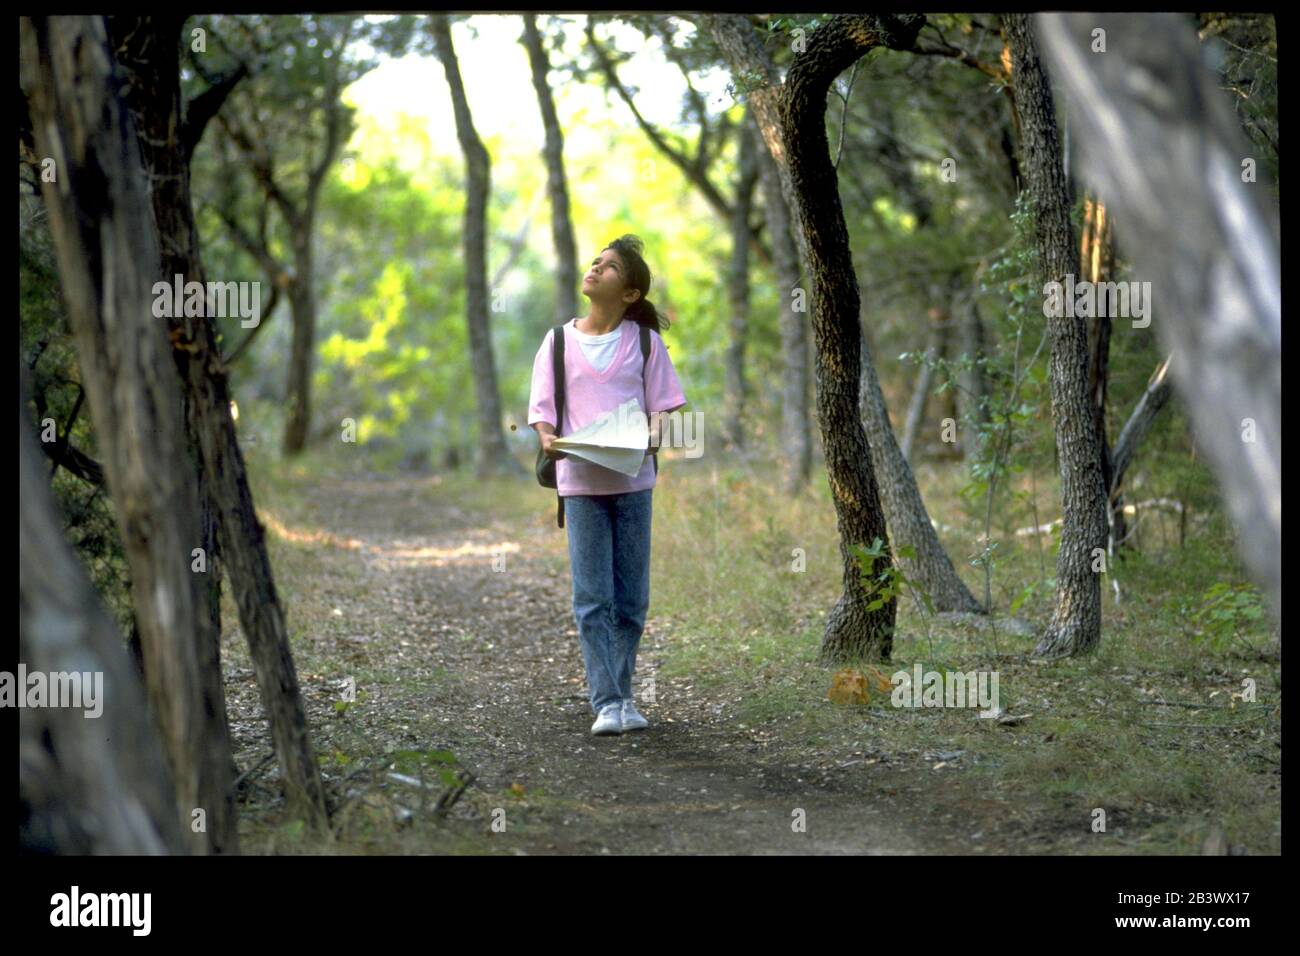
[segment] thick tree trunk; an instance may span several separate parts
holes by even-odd
[[[71,707],[25,707],[19,710],[19,852],[62,855],[187,853],[187,839],[181,832],[170,775],[139,677],[119,634],[82,565],[63,537],[62,520],[41,466],[44,461],[25,408],[26,370],[20,361],[21,379],[19,457],[20,525],[19,598],[19,659],[31,673],[102,674],[98,718]]]
[[[83,379],[131,573],[133,602],[139,619],[149,699],[160,726],[172,776],[179,822],[194,853],[213,853],[215,833],[191,829],[194,811],[215,815],[228,798],[231,757],[224,724],[210,708],[200,662],[219,638],[212,631],[203,577],[191,571],[192,550],[201,546],[200,500],[185,437],[183,399],[164,326],[153,317],[153,284],[159,280],[159,252],[145,186],[140,176],[142,157],[131,118],[117,97],[123,78],[113,64],[102,17],[21,18],[20,22],[22,82],[28,94],[39,155],[55,157],[59,181],[42,186]]]
[[[104,18],[114,56],[129,81],[124,101],[134,121],[150,187],[150,197],[161,257],[160,268],[162,277],[184,276],[182,281],[206,281],[200,262],[190,194],[190,151],[185,139],[181,108],[179,36],[185,13],[152,17],[116,16]],[[171,350],[183,386],[186,433],[189,456],[195,471],[200,504],[199,521],[208,572],[202,576],[213,643],[198,648],[207,709],[229,734],[220,657],[222,564],[218,536],[218,515],[201,447],[203,420],[200,393],[188,380],[207,374],[184,348]],[[207,823],[216,853],[235,853],[238,847],[238,822],[233,792],[209,812]],[[172,341],[186,341],[186,323],[201,324],[207,319],[178,316],[165,319]],[[228,773],[232,781],[239,773],[232,760]]]
[[[213,523],[221,545],[220,564],[228,568],[242,630],[247,639],[290,813],[319,829],[327,824],[324,791],[299,689],[283,608],[278,598],[263,529],[257,518],[230,408],[227,371],[221,364],[211,318],[180,316],[166,319],[185,393],[189,432],[201,458],[208,519]],[[160,231],[164,273],[205,281],[189,187],[189,159],[199,134],[181,119],[178,64],[166,59],[166,51],[175,51],[182,20],[164,24],[143,22],[133,29],[126,18],[120,18],[117,45],[124,55],[133,91],[134,111],[149,142],[143,152],[154,187],[151,199]],[[214,645],[208,659],[218,679],[211,706],[225,724],[224,688],[220,681],[218,646]],[[293,295],[310,298],[312,285],[308,277],[293,285]],[[308,262],[298,276],[311,276]],[[296,327],[314,325],[314,316]],[[215,559],[209,559],[209,571],[218,566]],[[312,233],[308,218],[304,235]]]
[[[732,253],[728,277],[728,303],[730,307],[727,349],[725,355],[724,440],[726,448],[738,450],[746,446],[743,420],[748,400],[744,362],[750,316],[749,243],[751,234],[750,217],[758,174],[754,137],[747,116],[735,127],[739,160],[731,223]]]
[[[811,472],[812,424],[809,417],[809,389],[810,367],[806,308],[796,311],[796,297],[800,284],[798,249],[791,235],[791,217],[781,190],[780,174],[765,144],[756,151],[768,234],[771,238],[776,284],[780,294],[779,315],[782,357],[782,414],[783,482],[785,493],[796,495],[808,486]],[[751,112],[747,111],[746,119],[753,126],[755,135],[761,135]]]
[[[881,476],[880,489],[887,521],[894,543],[913,547],[916,559],[897,558],[905,573],[929,593],[936,611],[984,613],[984,608],[957,574],[939,539],[922,499],[912,471],[904,457],[893,430],[865,335],[865,325],[860,324],[862,363],[859,390],[859,411],[867,436],[874,471]]]
[[[864,427],[869,462],[863,463],[877,489],[873,499],[878,502],[883,495],[885,513],[895,541],[915,548],[917,560],[898,559],[905,573],[927,588],[938,610],[981,611],[981,607],[952,568],[922,502],[914,478],[899,450],[868,348],[865,326],[860,315],[850,333],[860,359],[854,385],[859,420]],[[820,210],[811,221],[796,195],[787,161],[792,148],[784,139],[779,101],[783,92],[775,67],[747,20],[737,15],[706,15],[706,22],[735,75],[756,74],[766,79],[766,84],[750,92],[748,101],[778,172],[780,185],[792,220],[792,231],[807,275],[815,275],[811,263],[821,262],[811,250],[811,232],[802,223],[815,222],[817,231],[833,220],[824,217],[843,214],[835,194],[834,210]],[[883,26],[885,42],[910,47],[909,31],[918,30],[925,19],[911,15],[899,18],[837,17],[837,21],[854,43],[874,42],[882,36],[873,29]],[[828,425],[822,407],[820,370],[817,381],[822,455],[828,466],[843,454],[833,454],[828,446]],[[832,491],[848,493],[858,479],[851,483],[831,472]],[[818,173],[834,184],[835,176],[828,157]],[[808,120],[808,129],[825,129],[824,117],[819,113],[817,120]],[[848,587],[839,607],[852,604],[856,597]],[[823,340],[818,338],[818,370],[825,360]],[[855,280],[853,284],[854,309],[861,309]],[[866,500],[855,495],[854,502],[861,508]],[[830,361],[847,362],[847,356],[837,356]],[[840,440],[849,441],[853,436],[840,435]],[[846,531],[841,517],[841,536]],[[878,487],[874,475],[881,475]]]
[[[1064,315],[1047,319],[1052,345],[1049,370],[1063,504],[1062,541],[1057,561],[1057,585],[1053,615],[1034,652],[1039,657],[1061,657],[1095,649],[1101,638],[1100,570],[1095,570],[1097,548],[1104,554],[1106,539],[1106,497],[1094,412],[1089,399],[1087,333],[1082,319]],[[1064,282],[1067,274],[1079,276],[1077,246],[1071,234],[1069,203],[1050,88],[1038,56],[1028,14],[1005,14],[1003,20],[1010,50],[1021,134],[1022,170],[1034,210],[1040,276],[1043,282]]]
[[[561,324],[579,315],[578,292],[579,270],[570,212],[570,205],[563,156],[563,132],[557,117],[552,92],[547,80],[549,65],[534,14],[526,13],[523,18],[525,28],[523,42],[528,52],[534,88],[537,96],[545,133],[544,158],[547,168],[553,244],[556,252],[556,305],[553,324]]]
[[[866,436],[857,407],[861,359],[860,299],[826,134],[825,109],[830,83],[838,74],[877,46],[910,47],[924,17],[835,16],[810,35],[805,52],[796,53],[783,84],[776,82],[775,69],[746,19],[733,15],[708,17],[710,28],[736,73],[757,72],[768,84],[750,93],[750,102],[769,150],[777,163],[810,280],[816,350],[816,395],[823,449],[837,515],[843,571],[843,594],[827,617],[821,655],[823,662],[878,656],[887,660],[891,652],[897,603],[892,599],[870,610],[871,597],[864,588],[854,547],[868,545],[878,537],[886,546],[875,570],[880,574],[892,564],[886,527]]]
[[[1160,297],[1152,328],[1172,358],[1171,371],[1198,440],[1215,472],[1237,531],[1236,542],[1247,568],[1268,596],[1277,620],[1281,613],[1281,406],[1279,217],[1265,182],[1243,181],[1245,160],[1252,156],[1216,74],[1204,66],[1196,32],[1177,14],[1103,14],[1043,14],[1038,27],[1070,106],[1069,116],[1082,150],[1082,170],[1110,204],[1125,211],[1120,241]],[[1107,53],[1091,54],[1092,30],[1105,29]]]
[[[458,137],[466,162],[466,198],[463,239],[466,286],[466,301],[471,370],[475,390],[479,429],[476,457],[476,473],[481,479],[493,474],[511,475],[523,472],[510,454],[504,438],[501,408],[491,337],[491,304],[487,288],[486,247],[487,211],[490,189],[490,158],[474,127],[457,60],[446,15],[432,15],[429,22],[438,56],[443,65],[451,94]]]

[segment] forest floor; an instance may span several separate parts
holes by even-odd
[[[595,739],[571,600],[566,533],[554,525],[554,496],[531,481],[396,475],[344,476],[304,463],[262,473],[254,488],[290,630],[296,668],[333,814],[333,833],[324,838],[285,818],[261,705],[234,605],[224,598],[223,659],[235,756],[241,772],[241,839],[243,853],[505,854],[1092,854],[1224,852],[1280,853],[1280,704],[1252,715],[1227,705],[1240,663],[1184,675],[1177,666],[1127,667],[1097,657],[1045,667],[1027,659],[1033,635],[970,642],[971,625],[928,622],[925,660],[960,659],[960,669],[994,665],[1001,673],[1003,708],[1027,719],[1008,726],[964,712],[892,709],[886,695],[865,706],[845,707],[827,701],[832,671],[814,663],[822,613],[832,603],[839,574],[773,599],[769,573],[721,579],[735,554],[719,552],[718,487],[713,479],[712,555],[703,509],[666,511],[688,482],[657,486],[651,605],[633,683],[648,729]],[[1148,761],[1120,731],[1132,714],[1192,726],[1206,716],[1201,705],[1218,715],[1198,731],[1140,728]],[[735,526],[746,547],[788,554],[790,541],[768,521],[760,534]],[[1091,709],[1086,720],[1042,696],[1064,685]],[[812,553],[833,543],[833,511],[821,538],[808,541]],[[1188,709],[1127,706],[1167,698],[1190,702]],[[905,641],[883,672],[910,667]],[[1107,832],[1093,832],[1097,806],[1107,810]],[[709,570],[679,566],[690,559],[710,563]],[[1099,726],[1112,742],[1094,746]],[[708,498],[707,477],[693,498]]]

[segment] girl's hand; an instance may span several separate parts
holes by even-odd
[[[567,457],[565,453],[561,450],[553,447],[553,443],[558,436],[551,433],[541,433],[540,437],[542,450],[546,456],[556,460]]]

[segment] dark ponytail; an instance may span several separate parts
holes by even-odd
[[[605,249],[615,249],[627,268],[626,285],[639,291],[641,296],[624,310],[623,317],[662,334],[669,327],[669,319],[646,297],[651,283],[651,273],[641,253],[643,242],[636,235],[626,234],[608,244]]]

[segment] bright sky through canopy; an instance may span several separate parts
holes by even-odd
[[[452,36],[476,129],[486,141],[498,136],[510,151],[537,158],[544,136],[526,50],[519,40],[524,29],[520,15],[486,14],[468,18],[479,35],[474,39],[464,21],[452,25]],[[394,129],[401,114],[424,120],[435,154],[459,157],[450,93],[442,65],[434,56],[411,56],[385,62],[350,87],[346,97],[359,109],[358,122],[369,120],[384,129]],[[656,125],[685,131],[679,120],[685,81],[679,69],[662,58],[659,39],[648,41],[635,29],[618,23],[597,26],[597,37],[613,36],[622,50],[646,46],[618,70],[624,85],[637,87],[636,103],[643,116]],[[599,147],[604,137],[583,136],[583,122],[571,122],[576,113],[595,126],[610,121],[632,128],[635,123],[626,105],[594,79],[586,83],[557,83],[552,89],[570,156],[581,156]],[[728,75],[719,70],[695,81],[712,112],[728,109],[734,102],[725,91]],[[583,16],[568,17],[563,49],[547,48],[553,65],[585,43]],[[538,16],[539,29],[545,24],[545,16]]]

